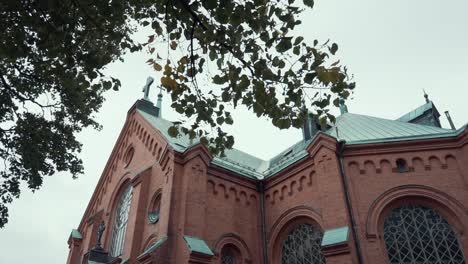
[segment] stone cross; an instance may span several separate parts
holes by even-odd
[[[144,86],[142,91],[144,92],[144,98],[142,99],[149,101],[149,95],[150,87],[154,81],[155,80],[151,77],[148,77],[146,82],[145,86]]]

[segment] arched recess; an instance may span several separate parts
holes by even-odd
[[[162,196],[162,190],[158,189],[153,195],[148,206],[147,212],[148,216],[149,223],[151,224],[155,224],[159,221],[160,215],[160,211]]]
[[[108,216],[112,216],[115,207],[118,202],[118,198],[128,185],[131,184],[131,180],[133,179],[134,175],[132,172],[126,172],[119,180],[116,185],[116,188],[113,189],[110,198],[109,206],[107,208],[106,215]]]
[[[368,239],[374,239],[379,237],[379,227],[383,226],[383,222],[386,217],[393,209],[409,203],[415,204],[431,208],[437,212],[449,222],[459,236],[460,235],[464,234],[466,226],[464,226],[461,220],[468,218],[468,210],[458,201],[456,199],[441,191],[430,187],[419,185],[404,185],[388,190],[378,197],[372,204],[369,209],[366,224],[366,234]]]
[[[106,231],[105,241],[104,245],[108,248],[110,244],[112,238],[112,234],[114,222],[117,206],[119,202],[122,195],[127,189],[131,184],[131,180],[134,176],[134,173],[128,172],[121,177],[116,186],[112,191],[106,213],[107,219],[105,233]]]
[[[143,252],[156,242],[158,241],[158,237],[156,233],[153,233],[148,237],[142,245],[143,245],[141,249],[140,248],[140,252]]]
[[[232,233],[222,235],[215,243],[214,248],[215,253],[218,257],[218,262],[216,263],[221,263],[222,251],[227,248],[231,249],[235,255],[236,259],[240,260],[240,262],[236,262],[236,264],[248,264],[252,262],[251,254],[245,242],[237,235]]]
[[[280,264],[281,257],[282,251],[282,246],[283,242],[287,237],[290,232],[297,227],[303,224],[309,224],[323,231],[322,224],[322,216],[316,211],[312,208],[307,206],[299,206],[291,209],[282,214],[274,224],[270,230],[268,238],[268,257],[272,264]]]

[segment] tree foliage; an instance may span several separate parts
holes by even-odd
[[[41,187],[44,176],[50,176],[59,171],[68,171],[75,177],[83,171],[82,162],[77,155],[81,149],[81,144],[75,139],[75,134],[85,127],[99,128],[99,124],[93,119],[93,115],[100,107],[103,101],[103,92],[110,89],[118,89],[120,85],[119,81],[102,73],[104,66],[121,57],[125,49],[138,50],[139,46],[134,44],[129,35],[136,29],[128,23],[133,7],[125,1],[86,1],[80,0],[34,1],[0,0],[0,162],[0,217],[0,228],[7,222],[8,212],[6,205],[20,195],[20,183],[26,183],[30,189],[36,190]]]
[[[346,99],[354,87],[348,75],[345,67],[341,67],[338,60],[332,60],[338,49],[338,44],[327,41],[321,45],[317,39],[310,43],[292,31],[300,24],[299,15],[307,8],[313,8],[314,0],[299,1],[295,0],[256,0],[246,1],[214,0],[194,1],[179,0],[157,2],[154,6],[154,13],[143,14],[137,19],[144,25],[151,25],[155,33],[149,36],[146,46],[152,55],[148,62],[157,71],[162,73],[161,83],[171,94],[173,107],[178,113],[195,119],[188,128],[177,124],[169,131],[173,137],[186,133],[192,138],[199,137],[203,143],[207,145],[212,153],[223,155],[225,149],[233,146],[234,138],[223,131],[222,125],[234,123],[229,108],[244,105],[259,117],[263,116],[270,119],[274,125],[282,129],[293,127],[301,127],[310,111],[323,125],[328,121],[334,121],[334,116],[329,113],[329,107],[332,103],[337,107],[340,99]],[[167,48],[160,44],[165,43]]]
[[[292,31],[301,23],[299,16],[305,9],[314,7],[314,0],[236,0],[174,0],[156,1],[152,0],[106,1],[80,0],[6,0],[0,2],[0,145],[0,198],[0,228],[6,223],[8,218],[7,204],[20,195],[20,184],[25,182],[32,191],[41,188],[43,177],[52,175],[58,171],[68,171],[75,177],[84,171],[79,155],[81,145],[74,136],[85,127],[101,128],[93,117],[103,103],[103,92],[121,87],[117,76],[108,76],[103,73],[104,66],[116,60],[122,60],[122,54],[141,50],[143,46],[150,53],[148,64],[161,75],[160,83],[171,95],[173,109],[192,121],[188,127],[176,122],[168,131],[174,137],[186,133],[192,138],[198,137],[215,154],[223,154],[225,149],[233,146],[234,138],[222,130],[223,125],[231,125],[234,121],[229,109],[244,105],[258,116],[269,118],[278,128],[301,127],[309,111],[324,123],[335,118],[329,112],[329,106],[347,98],[354,87],[346,71],[334,57],[339,47],[334,43],[307,40]],[[153,32],[145,43],[139,44],[131,37],[139,26],[152,28]]]

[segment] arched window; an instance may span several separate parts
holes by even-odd
[[[117,205],[115,213],[115,217],[112,234],[112,237],[110,245],[110,254],[115,257],[118,257],[122,255],[123,251],[124,244],[127,225],[132,196],[132,188],[130,184],[121,195],[120,199]]]
[[[403,263],[414,264],[418,263],[433,264],[443,264],[447,263],[458,264],[465,263],[462,251],[460,247],[455,233],[449,223],[434,210],[420,206],[414,205],[405,205],[401,207],[393,210],[384,220],[384,239],[390,263]]]
[[[401,173],[407,172],[409,171],[407,163],[404,159],[397,159],[396,162],[396,167],[398,172]]]
[[[150,224],[154,224],[158,222],[160,217],[161,197],[161,191],[159,190],[156,194],[151,203],[150,206],[148,214],[148,219]]]
[[[323,234],[320,230],[312,225],[308,224],[301,224],[292,230],[284,241],[282,246],[281,261],[282,264],[291,264],[302,263],[321,264],[325,263],[325,259],[320,250],[320,246]]]
[[[224,247],[221,253],[221,264],[236,264],[236,260],[235,255],[236,255],[232,248],[228,247]]]

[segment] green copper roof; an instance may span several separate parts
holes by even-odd
[[[82,236],[80,232],[76,229],[72,229],[72,231],[70,235],[72,238],[77,239],[82,239]]]
[[[339,244],[344,243],[348,241],[349,233],[349,228],[347,226],[343,227],[334,229],[326,230],[323,237],[322,241],[321,246],[327,246]]]
[[[144,255],[148,254],[152,252],[157,248],[163,244],[167,239],[167,236],[166,236],[162,238],[161,239],[154,243],[149,247],[142,253],[136,258],[138,258]]]
[[[346,140],[347,143],[363,143],[367,141],[377,142],[375,141],[385,142],[388,140],[396,139],[403,140],[406,138],[418,136],[424,136],[428,137],[441,134],[452,133],[452,130],[417,124],[409,123],[357,114],[345,113],[337,118],[335,125],[326,131],[326,133],[340,140]]]
[[[213,256],[214,254],[210,248],[208,246],[205,241],[199,238],[190,236],[184,236],[184,239],[187,245],[191,252],[195,252],[207,255]]]
[[[397,119],[399,121],[405,122],[409,122],[423,115],[426,111],[431,110],[435,110],[436,113],[439,117],[440,115],[432,101],[430,101],[425,104],[413,110]]]
[[[337,117],[336,123],[332,125],[325,131],[319,132],[326,134],[339,140],[345,140],[347,144],[359,144],[380,143],[413,140],[448,137],[454,137],[461,133],[466,127],[466,126],[456,131],[437,127],[415,124],[397,120],[392,120],[350,113],[348,112]],[[261,179],[270,177],[285,168],[303,159],[308,156],[306,148],[314,138],[307,141],[302,140],[285,150],[276,156],[269,160],[263,160],[251,155],[236,149],[225,150],[226,157],[215,157],[211,161],[213,165],[219,166],[243,176],[253,179]],[[157,117],[153,114],[149,113],[151,109],[140,109],[137,103],[137,111],[153,126],[159,130],[176,152],[184,152],[190,147],[199,143],[198,139],[190,140],[187,135],[176,138],[169,137],[167,130],[173,123],[162,118]],[[415,116],[422,113],[434,105],[430,102],[408,114],[410,119]],[[407,120],[402,117],[401,120]]]

